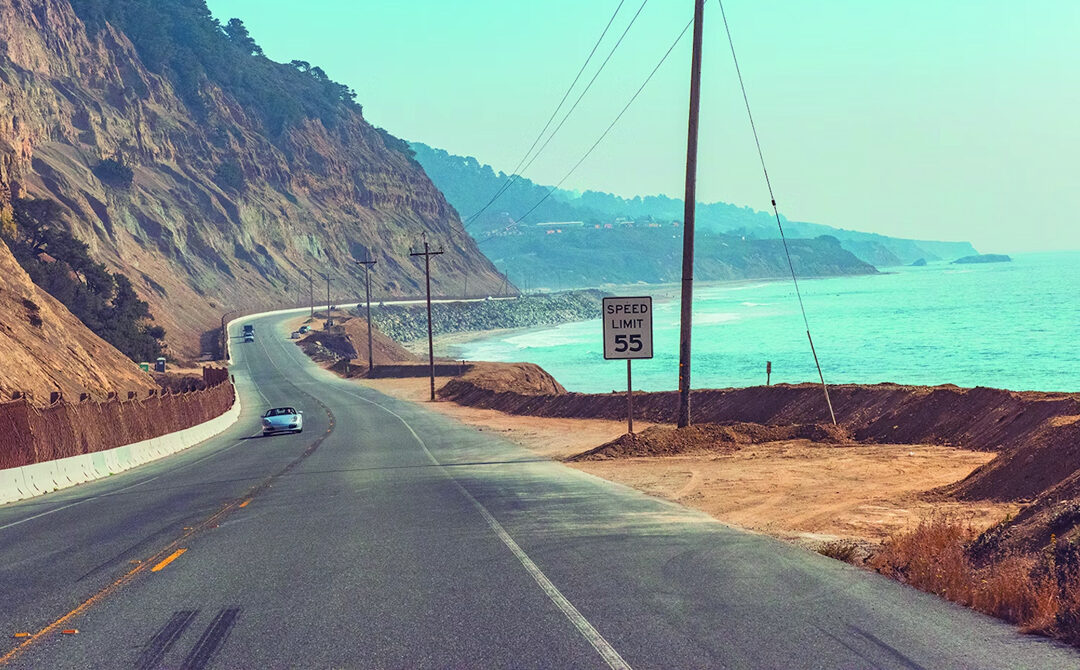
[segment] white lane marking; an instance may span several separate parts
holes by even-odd
[[[350,391],[342,390],[347,394],[381,409],[398,419],[409,431],[431,461],[476,508],[492,530],[519,561],[545,593],[570,621],[579,632],[593,647],[613,670],[630,670],[631,667],[612,646],[559,590],[516,542],[494,516],[436,459],[423,440],[406,420],[389,408]]]
[[[0,526],[0,531],[46,516],[86,503],[120,494],[125,491],[133,489],[156,480],[166,475],[170,475],[193,466],[201,462],[230,450],[244,443],[241,441],[202,457],[192,462],[175,467],[149,478],[116,490],[103,493],[67,504],[23,519]]]
[[[118,494],[154,481],[168,474],[171,475],[218,455],[226,452],[244,443],[238,442],[230,446],[207,455],[189,463],[170,469],[168,471],[125,487],[80,500],[0,526],[1,531],[77,506],[103,498]],[[269,401],[251,375],[250,361],[242,358],[251,386],[260,395],[265,403],[269,406]],[[262,432],[254,434],[250,437],[258,436]],[[269,360],[274,363],[271,357],[266,355]],[[266,354],[265,347],[261,347]]]

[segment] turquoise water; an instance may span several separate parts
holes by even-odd
[[[1012,263],[977,265],[932,264],[921,268],[896,268],[883,275],[806,280],[800,283],[816,347],[827,382],[930,384],[952,383],[962,386],[988,386],[1021,390],[1080,391],[1080,252],[1015,255]],[[698,284],[695,289],[692,387],[705,388],[764,384],[766,359],[773,361],[773,383],[818,380],[791,281],[732,284]],[[626,389],[625,363],[602,359],[600,319],[543,329],[514,332],[461,345],[460,356],[474,360],[527,361],[541,365],[572,391],[601,392]],[[677,388],[679,301],[670,299],[654,305],[655,359],[633,363],[635,389],[668,390]],[[631,289],[626,295],[648,295],[648,287]]]

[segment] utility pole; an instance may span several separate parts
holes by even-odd
[[[433,341],[431,308],[430,257],[445,253],[442,249],[435,251],[431,251],[425,233],[423,237],[424,252],[411,252],[409,256],[423,256],[425,260],[426,290],[427,313],[428,325],[429,359],[430,381],[430,400],[435,402],[435,369],[433,353]]]
[[[679,379],[679,406],[677,427],[690,426],[691,358],[691,333],[693,298],[694,230],[695,219],[697,162],[701,67],[704,0],[695,0],[695,6],[689,113],[684,205],[680,348]]]
[[[369,377],[374,368],[373,359],[373,343],[371,313],[370,271],[377,261],[372,260],[370,258],[365,261],[356,261],[357,264],[365,267],[366,314],[368,337],[368,347]]]

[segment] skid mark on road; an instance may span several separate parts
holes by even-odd
[[[174,612],[172,616],[160,630],[151,639],[140,655],[135,666],[140,670],[148,670],[157,667],[167,653],[187,629],[198,614],[198,610],[183,610]]]
[[[437,460],[424,441],[406,420],[394,411],[377,402],[350,391],[343,392],[364,402],[379,408],[396,418],[410,433],[433,464],[439,466],[439,472],[449,479],[464,497],[471,502],[488,525],[521,564],[542,590],[613,670],[629,670],[631,667],[614,648],[559,590],[519,545],[492,514]]]
[[[219,611],[193,648],[185,658],[181,666],[181,670],[200,670],[208,665],[211,659],[227,638],[241,611],[240,608],[229,608]]]

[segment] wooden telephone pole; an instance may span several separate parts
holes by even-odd
[[[368,348],[369,376],[373,371],[373,340],[372,331],[371,308],[370,275],[370,271],[377,261],[373,260],[362,261],[356,261],[357,264],[365,267],[366,314],[368,337]]]
[[[423,237],[424,252],[411,252],[409,256],[423,256],[425,260],[426,290],[428,330],[429,356],[430,384],[430,400],[435,402],[435,370],[433,352],[433,340],[431,310],[430,260],[432,256],[440,255],[444,253],[442,249],[435,251],[431,251],[425,233]]]
[[[691,357],[691,332],[693,296],[694,231],[695,218],[698,136],[704,0],[695,0],[695,5],[689,115],[684,203],[683,242],[679,382],[679,408],[677,422],[678,428],[690,425]]]

